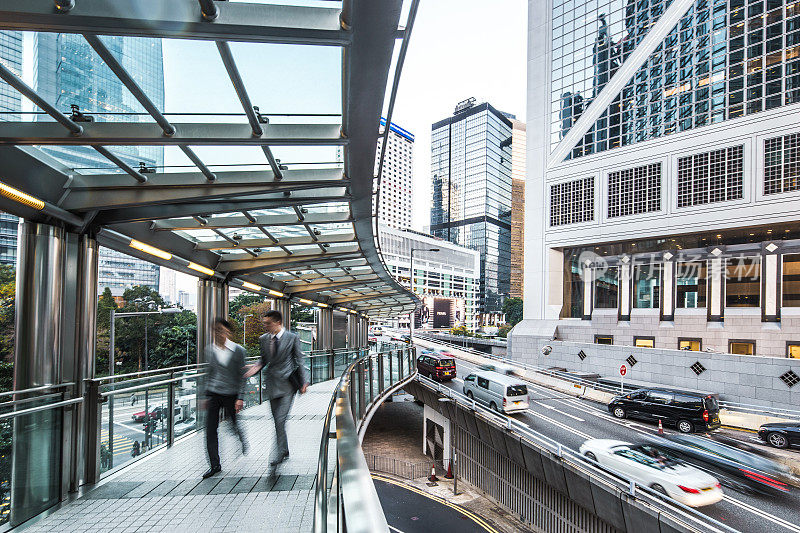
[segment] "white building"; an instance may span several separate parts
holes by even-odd
[[[158,291],[163,298],[169,303],[174,304],[178,302],[177,289],[177,272],[171,269],[161,266],[160,268],[159,283],[159,287]]]
[[[383,225],[379,228],[382,254],[390,272],[406,288],[410,287],[411,250],[414,249],[414,282],[412,290],[423,302],[423,307],[417,311],[415,329],[447,329],[463,325],[473,331],[477,328],[479,315],[480,261],[479,252],[412,230],[400,230]],[[407,328],[409,316],[400,317],[393,326]]]
[[[611,0],[602,5],[588,0],[529,0],[528,112],[525,253],[525,319],[512,333],[512,349],[518,338],[554,336],[561,340],[784,357],[800,357],[800,95],[800,31],[796,31],[797,5],[780,1],[751,3],[706,0],[690,2]]]
[[[384,162],[384,167],[380,187],[380,209],[378,210],[379,222],[393,228],[403,229],[412,227],[412,175],[414,135],[391,122]],[[378,142],[376,158],[376,176],[382,144],[382,136]],[[386,128],[385,119],[381,118],[381,127]],[[375,210],[375,196],[373,196],[373,213]]]

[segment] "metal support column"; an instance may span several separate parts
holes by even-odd
[[[198,364],[203,362],[205,347],[213,342],[213,322],[218,318],[228,318],[228,287],[226,283],[213,280],[199,279],[198,284],[197,318],[198,322],[197,333],[197,348]]]
[[[358,348],[357,331],[357,323],[358,317],[352,314],[347,314],[347,349],[353,349]]]
[[[317,313],[317,349],[322,350],[333,350],[333,310],[330,308],[320,308]]]
[[[291,302],[287,299],[275,299],[275,309],[281,313],[283,321],[283,327],[288,330],[290,329],[291,321]]]

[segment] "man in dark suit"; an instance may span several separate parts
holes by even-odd
[[[267,333],[259,337],[261,358],[259,362],[251,366],[245,374],[245,378],[251,376],[266,367],[264,385],[269,398],[276,431],[276,445],[269,465],[275,467],[284,461],[289,455],[288,443],[286,431],[286,422],[295,395],[298,391],[302,394],[306,392],[308,385],[299,336],[283,328],[281,312],[270,310],[265,314],[264,323]]]
[[[221,467],[218,446],[219,409],[224,409],[227,417],[231,420],[234,431],[241,441],[243,455],[247,454],[248,446],[236,416],[243,406],[243,397],[246,382],[244,374],[245,368],[245,349],[230,340],[232,329],[228,320],[216,319],[214,326],[214,342],[205,348],[205,357],[208,367],[205,384],[207,414],[206,441],[210,468],[202,477],[208,478],[221,471]]]

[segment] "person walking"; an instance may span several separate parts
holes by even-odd
[[[248,451],[247,441],[237,418],[237,413],[243,408],[243,397],[246,381],[244,374],[245,366],[245,351],[243,347],[230,340],[232,329],[231,325],[226,319],[216,319],[214,326],[214,342],[205,348],[205,356],[208,367],[206,379],[206,405],[207,411],[206,434],[206,444],[210,469],[201,477],[208,478],[221,471],[221,467],[218,446],[219,409],[224,409],[226,417],[230,418],[235,433],[241,442],[242,453],[246,455]]]
[[[245,374],[247,378],[266,368],[264,385],[269,398],[276,432],[276,441],[270,462],[271,467],[276,467],[288,458],[289,452],[286,430],[286,421],[296,393],[304,394],[308,387],[308,381],[303,363],[303,356],[299,337],[282,326],[282,314],[276,310],[270,310],[265,314],[264,323],[267,333],[259,338],[261,360],[251,366]]]

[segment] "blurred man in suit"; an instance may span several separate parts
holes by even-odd
[[[245,369],[245,348],[229,340],[233,329],[227,320],[217,319],[214,325],[214,342],[205,348],[205,359],[208,365],[205,388],[206,392],[207,423],[206,428],[206,442],[210,469],[203,475],[204,479],[212,476],[221,471],[221,467],[218,446],[219,409],[224,409],[226,417],[230,418],[235,434],[240,438],[243,454],[247,454],[248,446],[243,432],[237,420],[237,413],[242,409],[246,380],[244,375]]]
[[[298,391],[302,394],[306,392],[308,385],[299,336],[283,328],[281,312],[270,310],[265,314],[264,323],[267,333],[259,338],[261,358],[259,362],[251,366],[244,376],[249,377],[266,367],[264,385],[269,398],[276,431],[276,443],[269,466],[275,467],[287,459],[289,455],[286,427],[286,422],[295,395]]]

